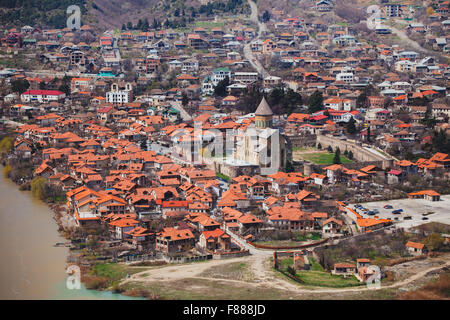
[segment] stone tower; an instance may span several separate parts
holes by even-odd
[[[271,128],[273,123],[273,113],[270,107],[266,101],[264,97],[263,98],[255,112],[255,126],[260,129]]]

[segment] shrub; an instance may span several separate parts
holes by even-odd
[[[89,289],[97,290],[106,288],[108,284],[108,279],[105,277],[93,276],[87,275],[83,278],[83,282],[88,290]]]
[[[31,191],[32,195],[38,199],[42,200],[45,198],[44,191],[46,182],[45,178],[41,177],[37,177],[33,179],[30,184],[31,188]]]
[[[293,276],[294,276],[296,275],[296,271],[294,267],[290,266],[287,267],[287,272]]]
[[[11,166],[8,164],[6,164],[3,168],[3,173],[4,177],[8,177],[7,178],[9,177],[12,170]]]

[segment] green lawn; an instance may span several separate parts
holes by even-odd
[[[324,269],[316,260],[312,258],[308,258],[309,262],[310,260],[311,266],[311,270],[314,271],[319,271],[323,272],[324,270]]]
[[[315,150],[314,148],[310,147],[293,147],[292,150],[294,152],[298,152],[311,150]]]
[[[93,274],[97,276],[107,278],[108,280],[108,284],[111,285],[118,283],[122,279],[126,278],[127,274],[131,275],[138,272],[148,269],[146,266],[141,268],[137,267],[130,267],[123,264],[115,263],[105,263],[103,264],[98,264],[93,267]]]
[[[223,179],[227,181],[230,181],[231,180],[230,177],[224,174],[220,173],[216,173],[216,176]]]
[[[220,27],[222,28],[225,24],[224,22],[220,22],[204,21],[196,21],[194,24],[195,27],[201,27],[207,29],[211,29],[215,27]]]
[[[321,265],[312,258],[309,258],[311,265],[311,269],[307,271],[298,270],[296,274],[297,277],[304,281],[303,285],[308,286],[315,286],[324,287],[339,288],[357,286],[363,285],[365,284],[358,281],[355,276],[344,278],[343,276],[333,275],[325,271]],[[279,260],[280,264],[280,269],[287,272],[287,268],[290,266],[293,266],[293,258],[282,258]]]
[[[270,246],[281,246],[279,247],[296,246],[301,245],[308,241],[316,241],[322,239],[321,233],[319,232],[295,232],[291,235],[291,239],[287,240],[275,240],[261,241],[257,241],[258,244]]]
[[[334,157],[334,153],[322,152],[317,152],[319,153],[315,153],[301,154],[300,155],[303,159],[319,165],[323,165],[332,164],[333,162]],[[340,155],[341,163],[343,164],[353,162],[342,154]]]
[[[313,232],[311,233],[300,233],[294,234],[295,240],[298,241],[305,241],[316,240],[320,240],[321,238],[321,234],[318,232]]]
[[[304,281],[304,285],[316,286],[338,288],[365,285],[365,284],[360,282],[353,276],[347,278],[343,278],[342,276],[333,275],[329,273],[321,271],[316,271],[311,270],[307,271],[298,271],[297,276]]]

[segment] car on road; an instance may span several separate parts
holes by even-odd
[[[372,210],[370,211],[369,211],[365,214],[370,215],[372,215],[370,216],[377,214]]]
[[[428,220],[428,217],[422,217],[422,220]]]
[[[396,209],[398,210],[394,210],[393,209],[392,214],[399,214],[403,212],[403,210],[401,209]]]
[[[393,209],[393,206],[391,205],[386,205],[382,208],[387,209]]]

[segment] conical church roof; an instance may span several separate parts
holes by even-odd
[[[270,107],[264,97],[263,98],[258,107],[256,111],[255,110],[255,115],[265,116],[269,116],[273,115],[273,113]]]

